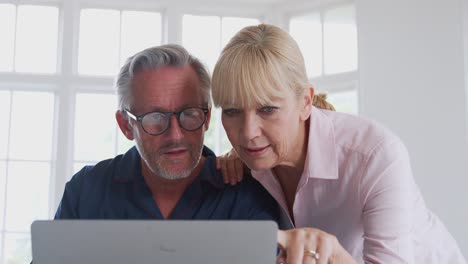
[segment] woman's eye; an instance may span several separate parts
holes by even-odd
[[[236,114],[240,113],[240,110],[238,109],[224,109],[223,111],[223,115],[224,114],[228,116],[234,116]]]
[[[261,108],[258,110],[262,113],[271,114],[275,112],[278,108],[276,107],[270,106],[266,106]]]

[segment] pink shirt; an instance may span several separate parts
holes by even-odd
[[[318,109],[314,107],[311,116],[308,149],[305,166],[297,188],[293,210],[295,225],[290,220],[282,188],[271,170],[265,171],[252,171],[253,175],[272,195],[279,203],[291,226],[300,227],[314,227],[336,236],[343,247],[360,263],[426,263],[449,264],[466,263],[455,242],[440,220],[426,208],[424,201],[413,179],[409,158],[406,148],[398,138],[388,130],[372,121],[351,115]]]

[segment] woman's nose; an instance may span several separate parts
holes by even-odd
[[[257,116],[256,114],[252,113],[245,115],[243,125],[241,128],[241,133],[244,138],[244,139],[248,141],[257,137],[261,135],[261,121]]]

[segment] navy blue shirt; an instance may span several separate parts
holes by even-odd
[[[117,156],[113,159],[102,161],[93,166],[87,166],[74,175],[66,185],[64,193],[54,219],[164,219],[141,173],[141,157],[134,146],[127,153]],[[243,181],[234,186],[224,184],[222,176],[216,168],[215,155],[205,147],[202,155],[207,156],[203,167],[200,173],[185,191],[168,219],[245,219],[272,220],[279,222],[279,208],[276,202],[260,184],[250,176],[244,177]]]

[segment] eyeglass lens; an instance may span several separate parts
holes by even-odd
[[[154,134],[159,134],[163,132],[168,128],[172,114],[176,114],[177,116],[178,122],[181,127],[185,129],[190,131],[195,130],[201,127],[205,120],[205,114],[203,109],[197,108],[187,108],[180,112],[176,113],[169,113],[157,112],[149,113],[144,116],[142,120],[142,125],[145,130],[149,133]]]

